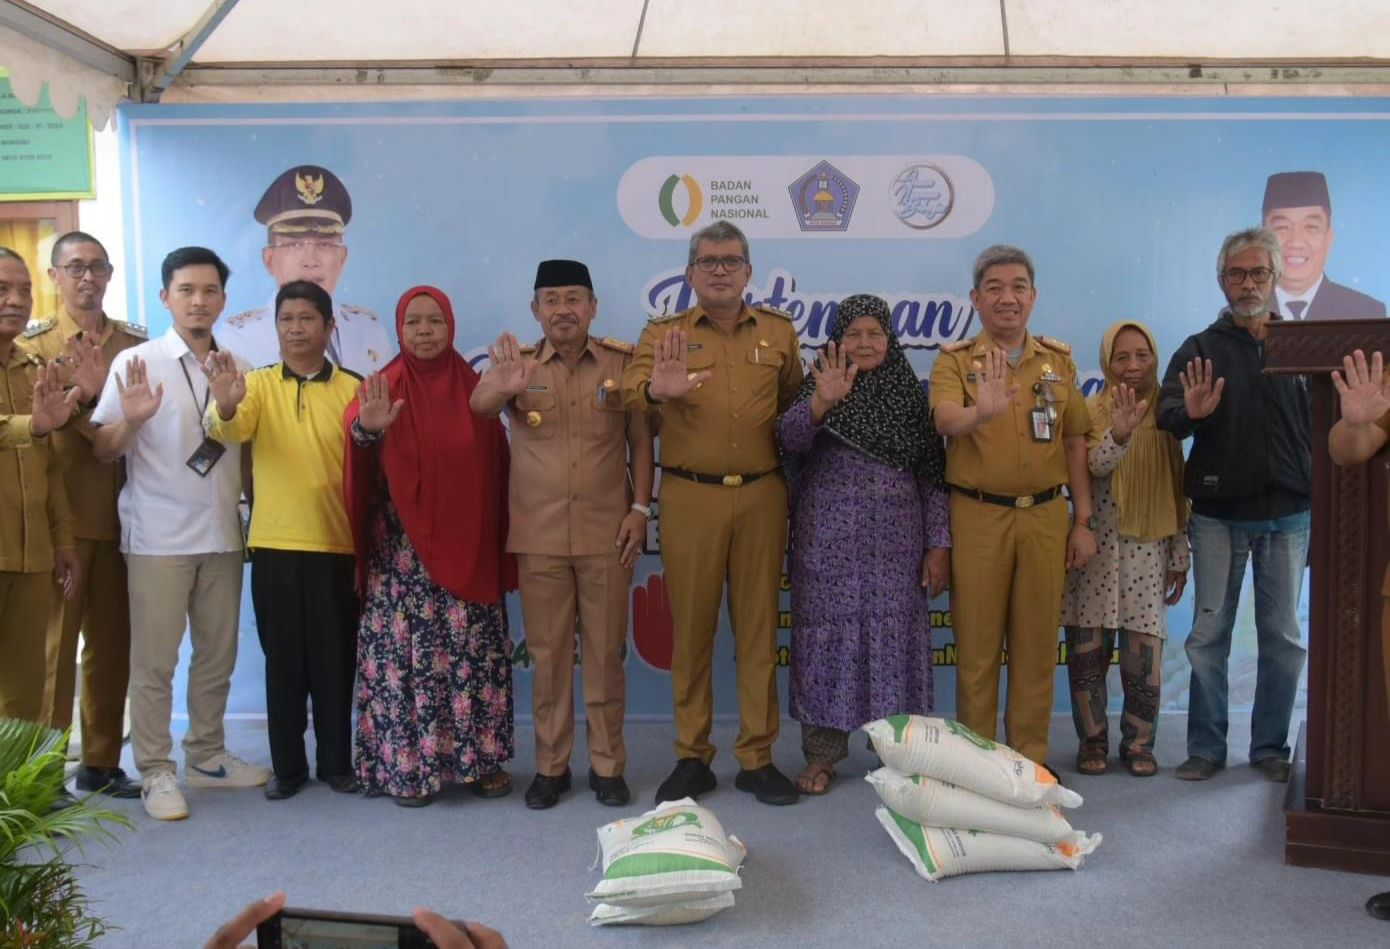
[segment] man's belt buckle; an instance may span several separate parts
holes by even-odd
[[[727,474],[722,477],[722,485],[728,487],[738,487],[742,485],[744,480],[743,476],[739,474]]]
[[[1030,495],[1028,496],[1017,497],[1014,502],[1014,507],[1021,509],[1029,508],[1035,504],[1035,497]]]

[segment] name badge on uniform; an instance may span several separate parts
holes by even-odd
[[[526,391],[535,392],[543,392],[548,391],[548,386],[544,384],[531,384],[526,387]]]
[[[703,349],[703,344],[696,342],[689,342],[687,345],[687,352],[695,352]]]
[[[225,445],[209,437],[206,437],[195,451],[186,461],[186,465],[193,471],[201,477],[206,477],[227,450]]]
[[[1030,413],[1033,439],[1037,442],[1051,442],[1053,438],[1053,421],[1048,408],[1036,407]]]

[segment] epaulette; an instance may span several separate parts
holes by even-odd
[[[952,353],[968,347],[974,342],[973,339],[964,339],[945,344],[940,347],[941,352]]]
[[[341,304],[338,308],[344,313],[353,316],[359,316],[367,318],[374,321],[378,321],[378,316],[371,310],[361,306]]]
[[[31,365],[40,367],[45,365],[45,360],[38,354],[24,349],[25,361]]]
[[[30,325],[22,332],[22,337],[26,339],[33,338],[51,330],[57,325],[57,321],[56,317],[51,317],[47,319]]]
[[[519,352],[523,355],[533,355],[538,351],[539,347],[538,345],[530,344],[523,344],[519,346]]]
[[[598,344],[606,348],[625,354],[632,354],[635,350],[634,345],[630,343],[609,337],[604,337],[597,340]]]
[[[776,316],[792,322],[793,316],[787,311],[764,304],[759,304],[754,308],[758,311],[769,315]]]
[[[260,314],[266,312],[266,308],[258,308],[239,313],[227,319],[228,326],[239,327],[245,324],[254,318],[258,318]]]
[[[129,335],[141,339],[148,339],[148,332],[146,327],[123,320],[109,319],[116,329]]]
[[[1065,355],[1070,355],[1072,350],[1070,345],[1058,340],[1044,336],[1038,336],[1037,339],[1043,345]]]
[[[671,314],[660,314],[649,317],[649,324],[661,324],[673,321],[684,317],[688,311],[681,311]]]

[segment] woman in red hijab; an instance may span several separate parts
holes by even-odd
[[[355,768],[367,793],[390,794],[402,806],[428,805],[446,783],[465,783],[480,797],[502,796],[510,792],[510,778],[501,766],[514,755],[511,638],[504,625],[503,593],[515,588],[515,566],[505,551],[508,448],[501,422],[473,416],[467,403],[479,377],[454,348],[455,321],[449,299],[437,288],[422,286],[406,291],[396,306],[396,328],[402,351],[379,374],[367,378],[345,416],[348,438],[345,484],[364,604],[359,634]]]

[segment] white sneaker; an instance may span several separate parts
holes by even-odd
[[[160,771],[145,778],[142,783],[142,801],[147,814],[154,819],[169,821],[186,819],[189,813],[186,802],[178,786],[174,772]]]
[[[198,788],[249,788],[264,786],[271,777],[271,769],[250,764],[225,751],[219,755],[198,764],[186,764],[185,775],[188,786]]]

